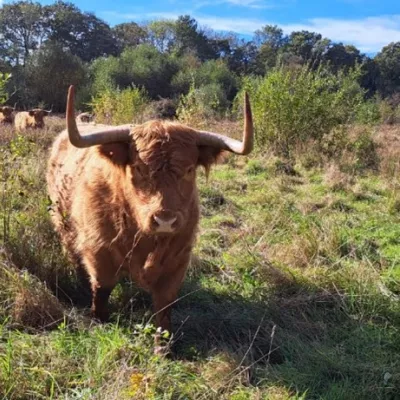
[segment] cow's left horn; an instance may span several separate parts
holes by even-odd
[[[253,150],[254,134],[252,114],[248,93],[245,93],[244,102],[244,123],[243,140],[239,141],[217,133],[205,131],[197,131],[199,135],[198,142],[199,145],[207,145],[223,149],[239,155],[247,155]]]
[[[75,147],[82,148],[114,142],[124,142],[130,140],[130,125],[125,125],[103,129],[97,131],[93,131],[89,134],[83,136],[79,133],[74,114],[74,98],[75,90],[73,85],[69,86],[66,115],[66,119],[67,129],[70,141]]]

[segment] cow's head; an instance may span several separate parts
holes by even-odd
[[[0,113],[7,119],[11,118],[11,116],[14,110],[14,108],[10,106],[0,106]]]
[[[240,155],[247,155],[253,149],[253,125],[250,104],[246,93],[245,98],[245,117],[243,142],[212,132],[198,131],[177,123],[155,120],[136,126],[127,125],[91,130],[83,136],[79,133],[74,116],[74,87],[70,86],[67,105],[67,128],[70,141],[76,147],[83,148],[97,145],[100,154],[125,171],[126,181],[124,188],[126,198],[131,199],[131,205],[141,231],[147,234],[172,234],[180,231],[190,216],[196,193],[196,168],[203,165],[208,173],[211,166],[225,150]]]
[[[77,122],[81,122],[86,123],[92,122],[94,119],[94,115],[88,112],[82,112],[84,113],[80,113],[76,118]]]
[[[28,111],[29,116],[33,117],[34,119],[34,126],[38,128],[43,128],[44,126],[44,117],[48,116],[51,112],[51,110],[45,110],[38,108],[34,109],[32,109]]]

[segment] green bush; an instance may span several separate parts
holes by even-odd
[[[187,59],[181,70],[173,77],[172,84],[174,93],[188,93],[193,83],[196,88],[211,85],[219,85],[219,92],[222,88],[225,97],[229,100],[233,99],[237,91],[238,86],[237,79],[233,72],[230,71],[228,66],[222,60],[211,60],[199,65],[195,68],[193,68],[194,60]]]
[[[196,88],[192,85],[187,95],[181,95],[177,111],[178,119],[185,123],[194,123],[199,120],[205,120],[205,119],[221,117],[228,107],[229,103],[222,87],[216,83],[212,83]]]
[[[375,100],[369,100],[362,103],[359,105],[356,116],[356,122],[361,124],[376,125],[380,123],[381,119],[380,111],[378,102],[374,99]]]
[[[96,95],[106,90],[112,90],[118,88],[124,89],[133,85],[145,88],[151,98],[168,97],[171,92],[171,87],[170,83],[173,76],[178,70],[178,64],[174,57],[167,54],[160,53],[156,48],[146,45],[140,45],[135,48],[128,48],[122,53],[120,57],[111,57],[99,59],[94,62],[92,66],[93,84],[93,93]]]
[[[96,116],[96,121],[100,123],[115,124],[122,124],[127,123],[140,122],[143,112],[148,101],[145,90],[134,87],[121,90],[106,90],[101,93],[92,99],[91,105]]]
[[[1,104],[7,101],[8,97],[8,95],[6,89],[6,85],[10,78],[11,78],[11,74],[7,73],[4,73],[0,72],[0,104]]]
[[[336,127],[347,124],[353,120],[356,112],[363,100],[363,91],[357,82],[360,72],[359,68],[351,70],[346,74],[340,72],[335,75],[320,68],[313,72],[308,66],[304,66],[297,70],[292,70],[282,67],[275,69],[260,81],[260,79],[246,78],[242,88],[250,92],[258,145],[262,147],[268,146],[278,154],[292,159],[294,150],[301,144],[312,141],[318,145],[322,143],[324,138]],[[242,102],[243,96],[240,92],[237,101],[238,105]]]

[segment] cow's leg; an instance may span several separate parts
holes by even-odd
[[[109,318],[108,303],[110,295],[118,280],[118,276],[114,269],[110,255],[106,252],[100,252],[95,255],[86,255],[83,259],[83,263],[90,277],[92,296],[92,304],[91,309],[93,317],[94,317],[102,322],[106,322]]]
[[[177,298],[187,267],[187,261],[172,271],[166,271],[166,273],[160,276],[157,282],[152,286],[151,291],[155,316],[155,323],[158,331],[155,337],[155,353],[165,353],[165,349],[161,345],[161,337],[159,330],[163,331],[166,330],[171,332],[171,309]]]
[[[96,282],[92,282],[92,304],[91,308],[92,314],[95,318],[102,322],[107,322],[109,318],[108,301],[113,288],[114,287],[101,286]]]

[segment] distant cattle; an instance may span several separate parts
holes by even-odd
[[[44,117],[48,116],[51,112],[51,110],[49,111],[37,108],[38,109],[32,109],[26,112],[20,112],[16,114],[15,119],[15,127],[17,131],[22,131],[28,129],[39,129],[44,128],[45,124],[44,121]]]
[[[77,123],[89,123],[93,121],[94,119],[94,115],[90,113],[86,112],[82,113],[80,113],[76,118]]]
[[[0,124],[12,124],[13,122],[13,115],[12,115],[15,109],[16,108],[14,108],[10,106],[0,106]]]
[[[238,155],[248,155],[253,149],[253,125],[249,99],[245,95],[243,141],[239,141],[214,132],[201,131],[170,121],[152,120],[140,125],[109,126],[86,124],[77,125],[74,116],[74,88],[71,86],[68,98],[66,119],[67,129],[58,136],[53,145],[48,165],[47,179],[49,194],[52,201],[52,217],[54,224],[71,259],[85,268],[91,283],[93,315],[101,320],[107,319],[107,304],[111,292],[121,276],[128,275],[152,295],[156,324],[159,328],[170,330],[170,307],[176,301],[189,261],[197,230],[200,212],[198,191],[196,185],[196,168],[202,166],[208,171],[225,150]]]

